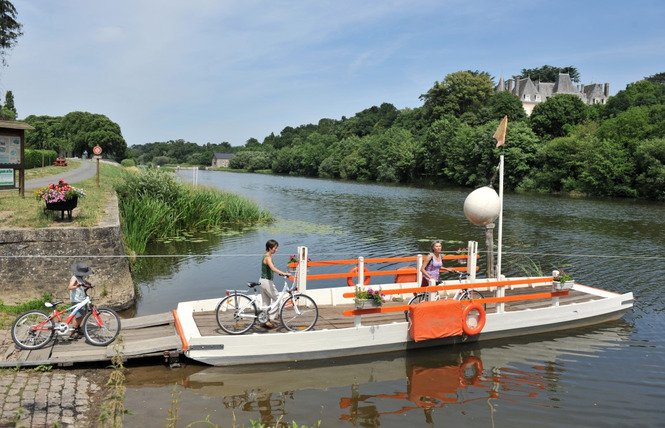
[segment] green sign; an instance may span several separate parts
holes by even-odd
[[[14,175],[14,169],[8,168],[3,168],[5,169],[0,169],[0,186],[15,186]]]

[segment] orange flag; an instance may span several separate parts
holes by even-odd
[[[507,123],[508,119],[506,114],[502,120],[493,136],[497,141],[497,145],[496,146],[497,148],[504,144],[505,142],[505,138],[507,127]]]

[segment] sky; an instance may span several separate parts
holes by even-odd
[[[632,82],[665,71],[665,2],[661,0],[607,1],[475,0],[100,0],[12,0],[24,33],[6,57],[8,65],[0,70],[0,102],[8,90],[12,90],[19,120],[29,115],[63,116],[75,110],[105,115],[120,126],[128,146],[181,139],[199,144],[227,142],[239,147],[252,137],[261,141],[273,132],[276,136],[286,127],[317,123],[321,118],[341,119],[386,102],[400,109],[422,107],[420,96],[451,73],[463,70],[486,71],[497,81],[520,73],[523,68],[576,66],[583,84],[609,82],[612,96]]]

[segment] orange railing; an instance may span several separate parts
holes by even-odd
[[[408,266],[413,270],[401,269],[374,271],[364,271],[363,276],[368,277],[391,275],[417,274],[417,267]],[[333,279],[338,278],[356,278],[360,275],[352,270],[348,272],[321,274],[307,274],[307,280]],[[367,258],[363,261],[365,265],[372,263],[388,263],[411,262],[416,262],[419,258],[413,255],[409,257]],[[359,263],[358,259],[346,259],[344,260],[318,261],[307,261],[307,268],[319,266],[353,265],[357,267]],[[442,260],[467,260],[467,255],[442,255]],[[456,267],[448,267],[445,269],[452,269],[456,271],[468,271],[465,265]],[[297,262],[287,264],[291,268],[297,267]],[[441,271],[446,272],[443,268]],[[476,267],[476,271],[480,268]]]
[[[436,286],[408,288],[382,291],[383,294],[388,295],[409,293],[430,292],[456,290],[462,288],[472,288],[503,287],[517,285],[543,283],[551,282],[553,277],[540,277],[538,278],[525,278],[521,279],[470,283]],[[564,296],[569,294],[569,290],[562,290],[564,291],[545,292],[522,295],[483,298],[474,300],[475,303],[484,304],[543,299]],[[409,310],[409,305],[397,305],[399,306],[380,307],[364,309],[358,309],[343,311],[343,315],[347,316],[404,311]],[[353,298],[356,292],[349,292],[342,295],[346,298]],[[468,304],[469,300],[462,300],[463,304]]]

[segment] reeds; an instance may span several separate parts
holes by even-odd
[[[135,254],[143,254],[148,243],[159,238],[176,236],[184,231],[197,231],[210,229],[231,223],[252,224],[272,220],[270,214],[262,210],[254,203],[238,195],[222,192],[212,188],[202,187],[194,188],[190,185],[178,182],[169,174],[156,169],[148,169],[128,174],[125,181],[115,187],[118,193],[123,232],[128,248]]]

